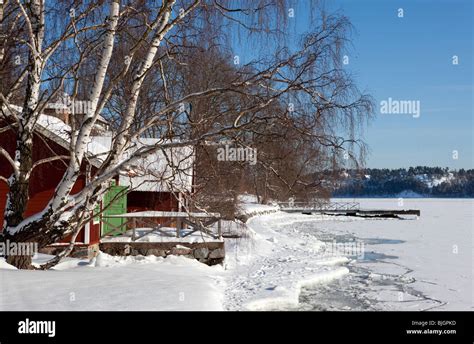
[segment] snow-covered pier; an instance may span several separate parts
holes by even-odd
[[[160,257],[166,257],[170,255],[180,255],[199,260],[200,262],[210,265],[221,263],[225,257],[224,242],[222,238],[221,218],[219,213],[159,211],[143,211],[107,216],[105,220],[118,219],[123,220],[116,224],[108,224],[114,229],[102,237],[99,246],[101,251],[113,256],[121,256],[152,255]]]
[[[357,202],[281,202],[279,205],[281,211],[289,213],[317,214],[351,216],[368,217],[396,217],[399,215],[412,215],[419,216],[421,215],[420,210],[414,209],[360,209],[360,204]]]
[[[113,219],[117,219],[121,220],[118,224],[114,224],[107,222],[112,229],[107,235],[111,235],[124,232],[129,226],[132,231],[132,242],[139,239],[154,232],[159,232],[165,236],[176,236],[176,238],[185,237],[199,231],[211,236],[216,239],[222,237],[221,228],[221,217],[219,213],[193,212],[159,211],[143,211],[113,215],[103,216],[103,222]],[[173,223],[177,226],[173,234],[163,231],[163,228]],[[139,223],[150,227],[148,231],[142,230],[143,234],[137,234],[136,229]],[[217,222],[217,233],[213,233],[210,227]],[[187,226],[191,229],[183,231],[185,226]]]

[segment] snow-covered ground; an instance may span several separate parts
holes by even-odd
[[[240,213],[248,217],[265,214],[277,212],[279,208],[277,204],[261,204],[257,202],[257,198],[253,195],[245,194],[239,196],[239,203],[240,201],[239,207]]]
[[[9,310],[125,310],[131,311],[146,310],[222,310],[222,293],[219,285],[222,281],[219,276],[223,270],[221,266],[210,267],[197,261],[182,257],[172,256],[165,258],[151,256],[143,257],[128,257],[124,258],[114,257],[102,253],[92,262],[75,259],[68,260],[49,271],[20,271],[9,268],[4,262],[0,262],[0,311]],[[37,259],[43,259],[47,257],[41,256]]]
[[[364,209],[421,209],[421,218],[407,217],[403,219],[369,219],[276,213],[252,218],[247,224],[256,232],[251,240],[238,242],[227,241],[227,261],[231,277],[227,279],[225,309],[380,310],[473,310],[473,221],[474,207],[473,200],[423,199],[356,199]],[[334,256],[323,258],[324,247],[332,244],[359,248],[362,244],[364,255],[355,252],[347,258]]]
[[[249,218],[247,235],[239,239],[226,239],[226,259],[224,265],[209,267],[196,261],[182,257],[135,257],[119,258],[101,254],[93,261],[69,259],[50,271],[17,271],[0,260],[0,310],[280,310],[296,309],[307,310],[335,309],[340,310],[473,310],[473,200],[457,200],[411,199],[404,201],[403,208],[421,209],[421,217],[417,219],[368,219],[314,215],[290,214],[279,212],[272,206],[260,206],[248,200],[242,211],[265,214]],[[396,208],[400,206],[398,199],[359,200],[363,208]],[[363,248],[362,255],[358,252],[337,251],[338,245],[351,248]],[[40,255],[36,260],[48,258]]]
[[[346,257],[339,255],[328,255],[322,254],[325,248],[325,244],[309,233],[301,233],[298,229],[299,223],[308,221],[308,217],[304,215],[293,214],[278,212],[251,218],[247,224],[253,234],[246,238],[226,240],[226,268],[227,272],[224,305],[226,309],[235,310],[275,310],[287,309],[298,305],[299,297],[302,287],[311,287],[321,283],[325,283],[340,277],[350,271],[343,265],[349,261]],[[316,216],[311,221],[321,221],[330,217]]]

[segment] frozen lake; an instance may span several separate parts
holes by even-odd
[[[300,296],[301,309],[316,310],[430,310],[473,310],[473,271],[474,201],[470,199],[404,199],[401,205],[399,199],[346,199],[342,201],[360,201],[361,208],[386,209],[421,209],[421,218],[407,217],[403,220],[395,219],[346,219],[306,223],[300,230],[315,235],[323,241],[341,243],[362,242],[364,246],[364,257],[355,257],[348,265],[350,273],[337,281],[315,288],[304,290]]]

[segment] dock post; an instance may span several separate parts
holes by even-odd
[[[135,241],[136,235],[136,218],[132,218],[132,241]]]
[[[176,237],[178,238],[180,237],[181,221],[178,217],[176,223]]]

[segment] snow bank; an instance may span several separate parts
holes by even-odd
[[[267,295],[263,295],[258,299],[245,304],[246,309],[255,311],[274,310],[287,310],[298,305],[300,293],[302,288],[306,288],[313,287],[319,284],[331,282],[333,280],[341,277],[349,273],[349,270],[345,267],[340,267],[340,268],[324,271],[300,280],[290,280],[288,286],[279,285],[274,288],[269,288],[265,290]]]
[[[279,211],[279,209],[278,205],[270,205],[252,203],[248,203],[240,205],[241,213],[250,217],[257,215],[262,215],[268,213]]]
[[[11,270],[17,270],[17,268],[7,263],[6,262],[4,258],[0,258],[0,269]]]
[[[279,211],[279,207],[276,203],[274,204],[262,204],[258,203],[257,197],[255,195],[245,194],[239,196],[239,202],[240,202],[238,206],[239,210],[239,218],[243,219],[244,222],[250,218],[254,216],[264,215],[266,214],[273,213]]]
[[[244,309],[251,310],[275,310],[288,309],[298,305],[299,296],[303,287],[309,287],[322,283],[326,283],[347,274],[349,270],[341,265],[345,264],[350,260],[342,256],[327,256],[323,254],[325,244],[314,236],[299,230],[310,222],[312,226],[330,218],[326,216],[311,216],[278,212],[270,214],[251,218],[247,223],[249,230],[254,234],[246,239],[226,240],[226,257],[225,264],[228,271],[225,304],[225,309],[236,310]]]
[[[176,311],[181,310],[222,310],[222,266],[210,267],[194,260],[181,257],[169,257],[165,259],[156,257],[112,257],[102,253],[94,261],[76,260],[57,266],[55,270],[43,271],[30,271],[14,270],[0,262],[0,311],[85,310],[95,311],[148,310]]]

